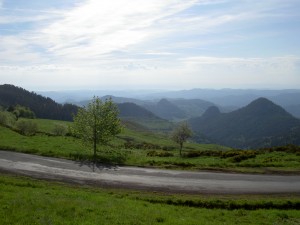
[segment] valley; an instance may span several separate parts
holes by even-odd
[[[219,224],[221,220],[229,223],[239,221],[239,224],[251,224],[264,223],[266,214],[270,223],[298,224],[299,220],[299,199],[300,149],[298,141],[298,126],[299,120],[282,108],[265,98],[259,98],[248,105],[237,110],[226,112],[216,104],[198,99],[172,99],[166,98],[156,101],[152,100],[127,102],[127,99],[116,101],[123,130],[106,145],[98,145],[97,150],[97,158],[92,157],[91,146],[83,145],[79,138],[73,135],[70,129],[73,122],[59,115],[66,113],[76,113],[79,107],[72,104],[62,105],[50,99],[22,89],[18,96],[19,88],[10,86],[11,90],[2,95],[3,91],[0,86],[0,101],[2,105],[0,113],[0,156],[0,188],[2,195],[0,202],[3,206],[0,210],[0,223],[7,224],[17,221],[21,224],[41,223],[46,220],[58,225],[63,218],[64,224],[73,224],[74,220],[78,222],[100,220],[105,224],[120,222],[120,224],[131,224],[139,218],[145,224]],[[193,130],[193,137],[183,144],[182,155],[179,154],[179,147],[170,137],[172,130],[183,121],[187,121]],[[185,215],[176,218],[178,210],[184,211]],[[238,137],[242,134],[246,135],[242,142]],[[206,215],[210,222],[204,222],[203,215]],[[265,133],[271,135],[266,143]],[[40,99],[36,105],[32,99]],[[125,215],[120,213],[120,204]],[[51,113],[54,106],[56,114]],[[105,209],[108,203],[110,208]]]

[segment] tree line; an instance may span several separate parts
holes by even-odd
[[[6,108],[11,108],[9,109],[15,108],[18,104],[33,111],[37,118],[50,119],[57,120],[72,121],[73,118],[72,115],[77,113],[78,107],[74,105],[70,104],[59,104],[50,98],[45,97],[37,94],[33,92],[30,92],[22,88],[11,85],[6,84],[4,85],[0,85],[0,105]]]

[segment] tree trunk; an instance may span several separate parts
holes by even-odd
[[[180,156],[182,156],[182,153],[183,143],[180,143]]]
[[[94,135],[93,140],[94,138],[93,143],[94,152],[93,161],[93,172],[95,172],[96,157],[97,143],[97,137],[96,128],[94,128],[93,137]]]
[[[96,132],[94,129],[94,139],[93,137],[94,141],[93,139],[94,144],[93,142],[94,155],[93,158],[94,158],[94,162],[96,162],[96,151],[97,147],[96,142]]]

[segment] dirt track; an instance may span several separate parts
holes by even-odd
[[[71,183],[92,185],[106,187],[140,189],[155,191],[193,193],[233,194],[259,194],[300,193],[300,176],[296,175],[258,175],[225,173],[203,172],[193,172],[166,170],[132,167],[96,165],[66,160],[5,151],[0,151],[0,170],[2,171],[24,175],[42,179],[61,181]]]

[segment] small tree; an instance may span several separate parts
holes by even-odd
[[[113,103],[111,99],[107,99],[104,103],[98,97],[94,97],[87,107],[81,108],[79,109],[77,114],[74,117],[74,121],[73,125],[71,129],[74,134],[82,139],[84,143],[88,144],[93,146],[93,152],[94,162],[96,159],[97,145],[100,144],[104,145],[108,143],[111,139],[121,132],[121,125],[120,120],[118,117],[118,110],[117,106]]]
[[[182,154],[183,143],[187,141],[186,140],[192,136],[192,132],[187,123],[181,123],[173,130],[171,136],[172,140],[178,144],[179,144],[180,148],[180,157]]]

